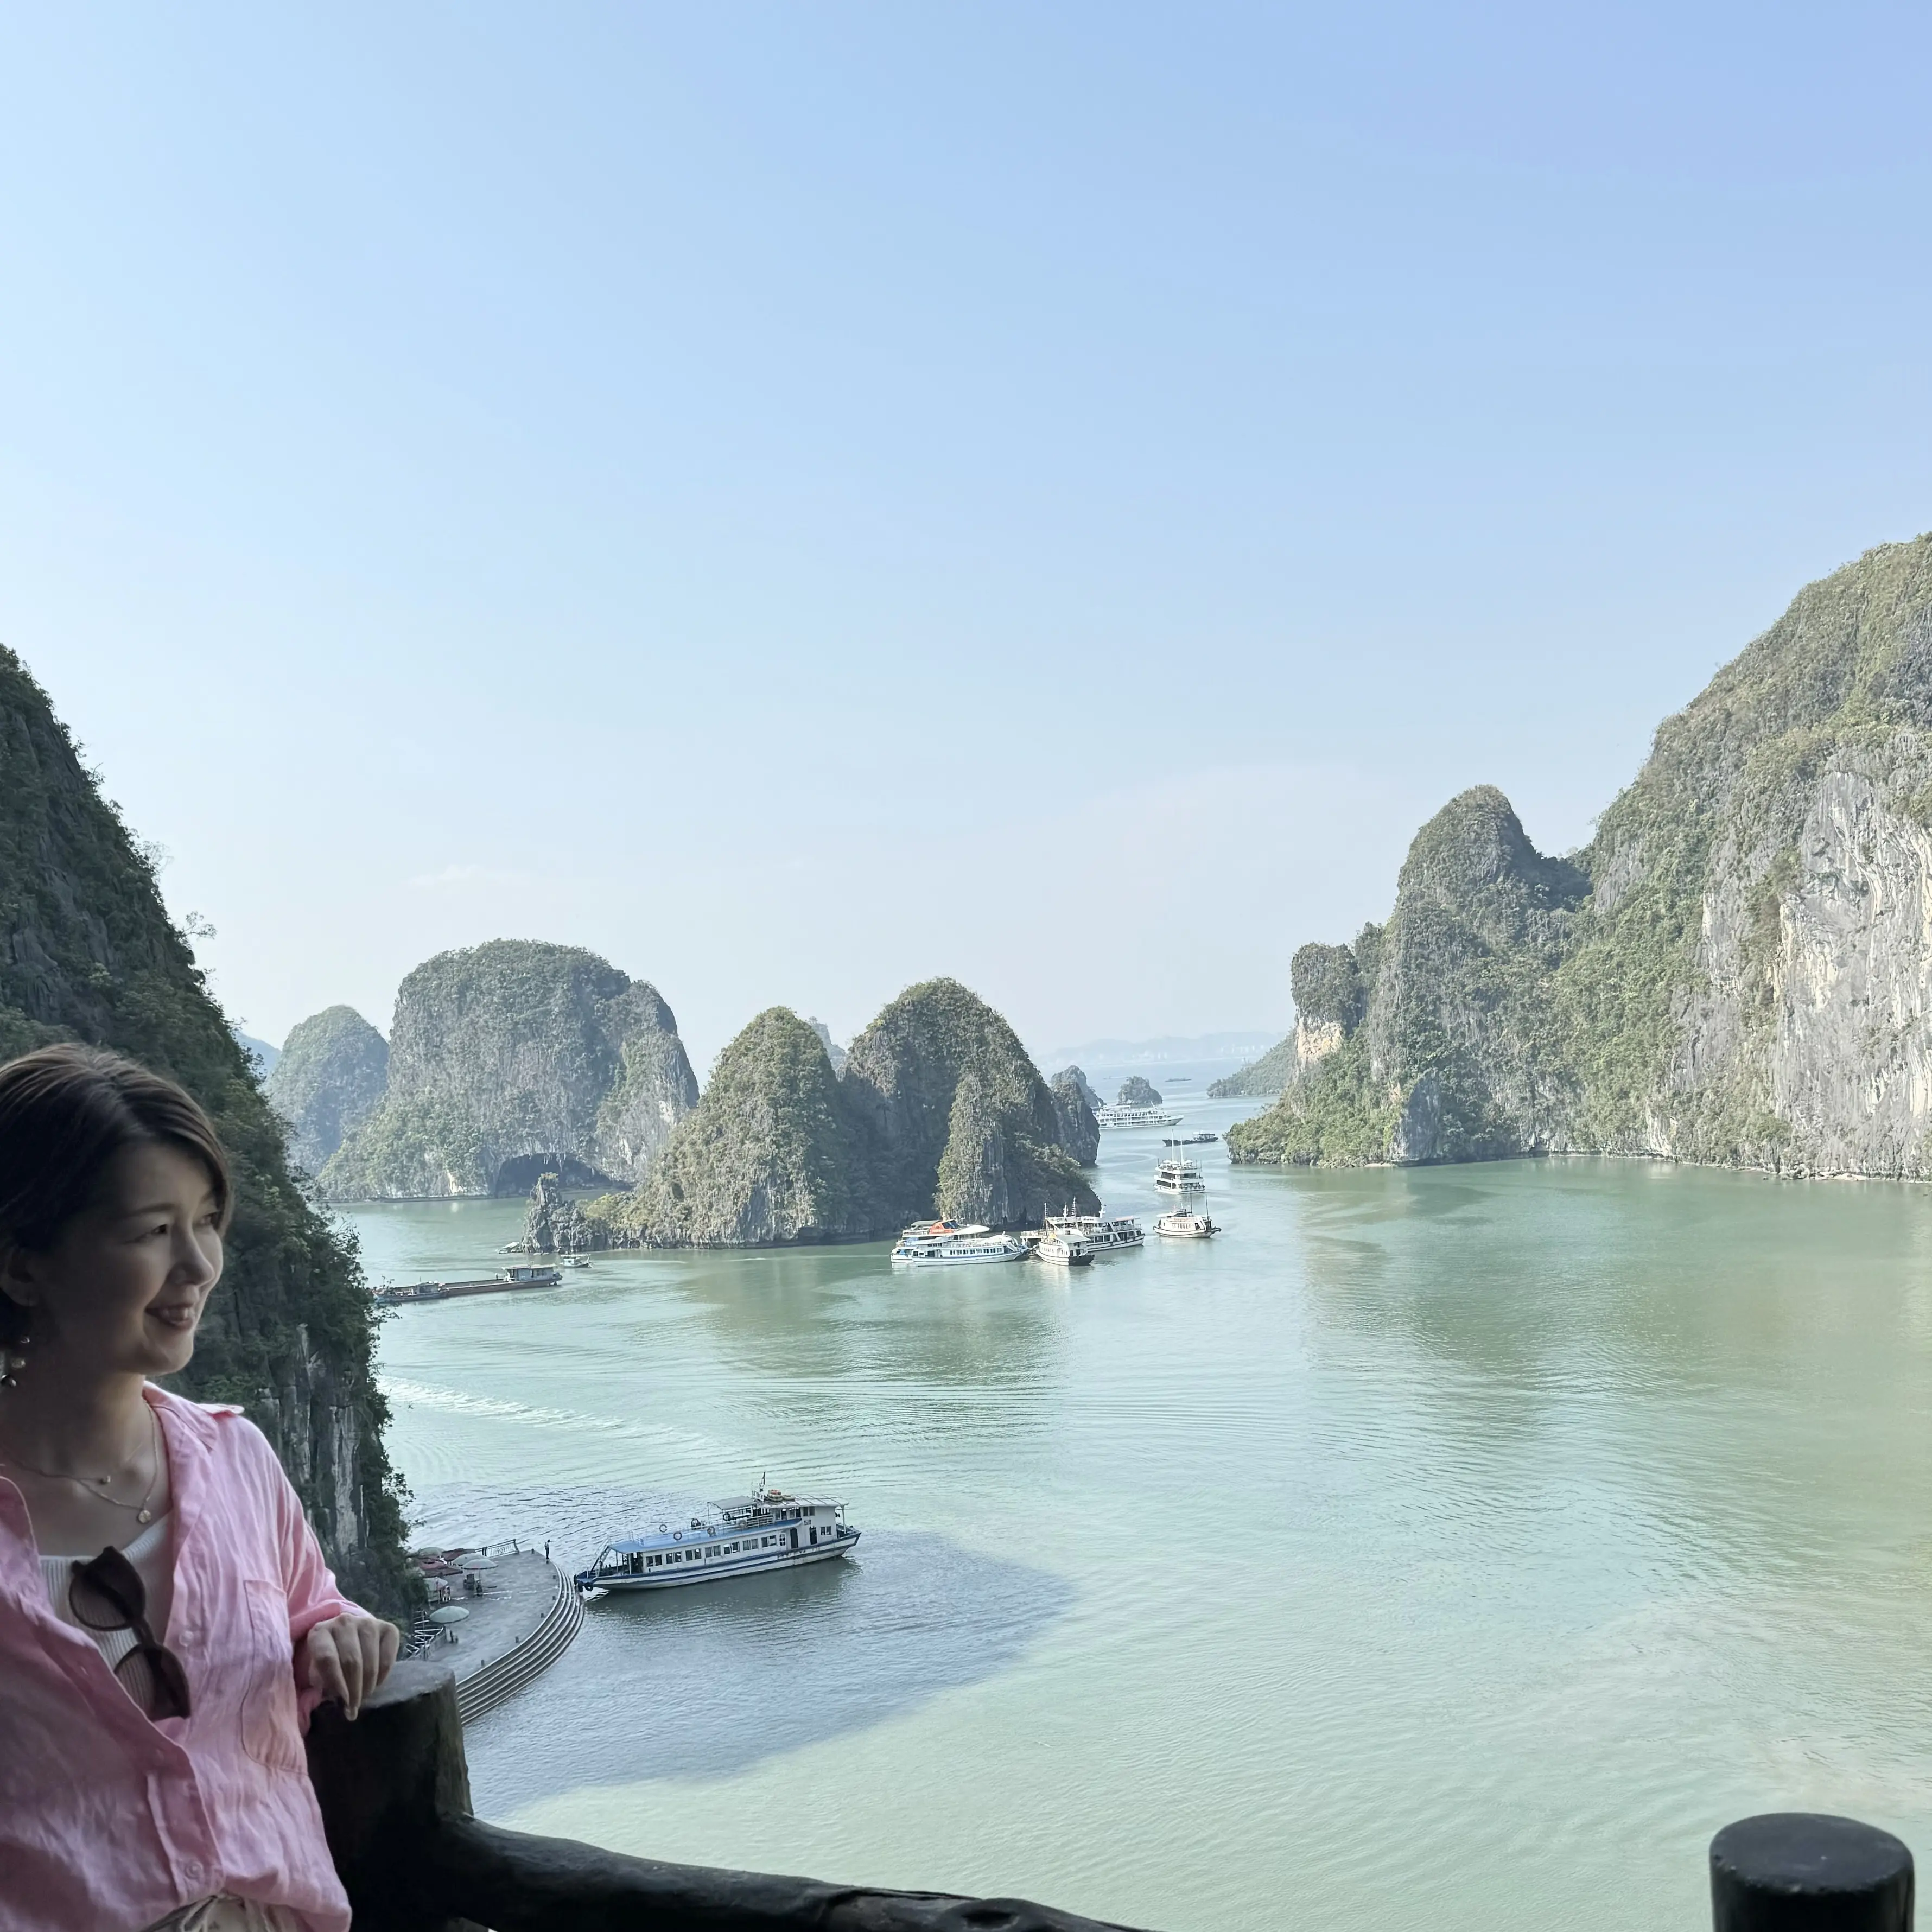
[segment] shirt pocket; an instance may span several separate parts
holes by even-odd
[[[248,1755],[265,1765],[278,1768],[300,1768],[304,1763],[286,1596],[280,1585],[247,1578],[242,1585],[248,1613],[247,1680],[241,1710],[242,1744]]]

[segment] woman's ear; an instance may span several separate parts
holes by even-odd
[[[33,1278],[31,1256],[17,1244],[10,1243],[0,1246],[0,1298],[13,1304],[13,1310],[0,1309],[0,1323],[4,1323],[10,1313],[16,1312],[22,1320],[37,1305],[40,1296]]]

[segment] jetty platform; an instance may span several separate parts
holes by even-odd
[[[446,1634],[434,1627],[411,1650],[453,1672],[460,1714],[468,1723],[495,1707],[535,1678],[567,1648],[581,1626],[581,1600],[568,1576],[537,1550],[498,1545],[477,1550],[442,1552],[440,1565],[422,1565],[432,1595],[432,1610],[440,1600],[459,1606],[469,1613]],[[481,1591],[465,1588],[463,1561],[478,1556],[487,1558],[489,1567],[472,1570]]]

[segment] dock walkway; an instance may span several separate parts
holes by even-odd
[[[453,1642],[436,1639],[424,1653],[429,1659],[454,1671],[459,1712],[466,1723],[495,1707],[536,1677],[568,1647],[580,1626],[583,1612],[579,1596],[567,1576],[538,1551],[494,1549],[490,1568],[478,1574],[485,1586],[481,1595],[468,1594],[454,1578],[452,1600],[470,1613],[454,1630]]]

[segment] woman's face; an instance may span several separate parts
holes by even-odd
[[[5,1268],[4,1292],[29,1309],[32,1356],[42,1361],[58,1353],[66,1364],[100,1373],[168,1374],[184,1368],[193,1354],[197,1324],[224,1264],[218,1205],[208,1171],[195,1156],[167,1142],[142,1142],[123,1148],[105,1166],[90,1204],[68,1224],[52,1248],[40,1253],[16,1250]]]

